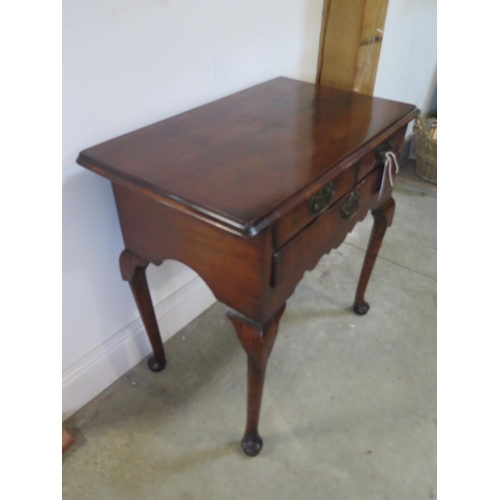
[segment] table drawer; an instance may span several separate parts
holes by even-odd
[[[316,218],[338,200],[356,184],[356,174],[355,169],[350,168],[322,184],[318,183],[307,192],[302,193],[302,202],[297,204],[287,212],[276,226],[274,230],[274,247],[278,248],[288,241],[307,225]]]
[[[322,182],[319,182],[308,191],[302,193],[302,201],[289,209],[284,209],[280,222],[274,227],[274,249],[280,248],[290,240],[304,228],[340,199],[358,183],[367,176],[376,168],[383,165],[385,157],[385,151],[391,151],[399,155],[404,141],[406,125],[394,133],[387,139],[377,144],[359,160],[343,171]]]
[[[357,179],[360,180],[369,174],[375,167],[384,163],[385,157],[385,151],[393,151],[397,156],[401,152],[404,141],[406,129],[406,125],[391,135],[388,139],[384,141],[364,156],[356,166],[357,172]]]
[[[378,166],[367,177],[357,184],[327,210],[285,245],[273,254],[272,286],[279,287],[284,281],[296,283],[306,270],[313,269],[322,255],[339,246],[358,221],[364,218],[369,210],[379,205],[378,194],[380,190],[383,172],[383,167]],[[384,198],[389,194],[385,193]]]

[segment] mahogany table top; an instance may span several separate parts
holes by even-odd
[[[370,142],[397,129],[416,110],[415,106],[280,77],[89,148],[80,153],[78,163],[111,179],[150,192],[170,203],[212,218],[220,223],[246,234],[252,233],[252,227],[264,227],[271,214],[317,180],[325,172],[346,167],[371,146]]]

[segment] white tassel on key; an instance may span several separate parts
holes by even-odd
[[[395,166],[395,174],[399,173],[399,166],[396,155],[393,152],[389,151],[385,153],[385,160],[383,177],[380,190],[378,200],[382,196],[384,185],[386,179],[388,176],[391,187],[394,187],[394,182],[392,170],[392,162]]]

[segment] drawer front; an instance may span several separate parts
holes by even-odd
[[[367,176],[375,167],[384,163],[385,159],[385,151],[393,151],[397,156],[401,152],[404,142],[406,127],[406,125],[393,134],[385,141],[380,144],[363,157],[357,166],[357,179],[360,180]]]
[[[314,186],[307,192],[302,192],[302,201],[289,209],[284,210],[279,223],[274,227],[274,248],[278,249],[284,245],[315,219],[319,217],[363,179],[369,175],[373,170],[383,165],[385,157],[385,151],[391,151],[397,154],[401,151],[404,141],[406,124],[387,139],[376,145],[358,161],[336,176]]]
[[[339,246],[357,222],[363,219],[369,210],[380,205],[379,196],[383,172],[383,167],[378,166],[367,177],[350,190],[333,205],[273,255],[273,263],[272,286],[277,287],[287,282],[293,284],[298,282],[306,270],[313,269],[322,255]],[[391,192],[385,192],[382,198],[386,199]]]
[[[326,210],[330,206],[338,200],[356,184],[356,174],[355,169],[349,168],[334,178],[323,185],[319,184],[313,187],[309,192],[303,193],[303,201],[295,206],[285,214],[275,228],[274,233],[274,247],[279,248],[294,236],[302,229]]]

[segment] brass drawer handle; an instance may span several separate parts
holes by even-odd
[[[330,202],[333,197],[335,192],[334,187],[334,183],[335,182],[331,181],[321,188],[311,199],[309,205],[310,211],[314,214],[319,214],[323,212],[327,209]]]
[[[386,153],[392,151],[393,143],[392,139],[388,139],[385,141],[377,147],[375,155],[377,161],[385,161],[385,157]]]
[[[348,219],[352,217],[356,212],[359,207],[360,195],[360,191],[355,191],[350,194],[348,198],[344,203],[341,210],[341,215],[344,219]]]

